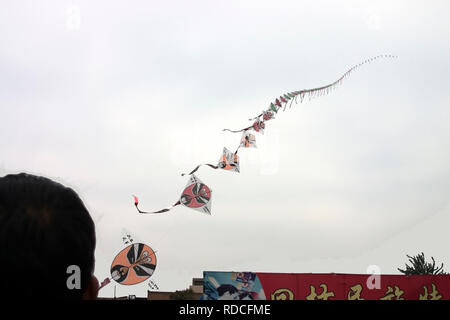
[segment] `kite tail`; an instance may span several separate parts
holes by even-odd
[[[191,175],[195,173],[202,165],[206,165],[214,169],[218,169],[218,166],[217,166],[210,164],[202,164],[198,165],[195,169],[191,171],[188,175]],[[187,174],[183,173],[182,172],[181,176],[185,176]]]
[[[178,201],[173,205],[170,207],[157,211],[152,212],[144,211],[140,210],[138,206],[139,204],[139,202],[137,196],[133,195],[135,203],[134,203],[136,208],[139,213],[144,214],[157,214],[167,212],[171,210],[174,207],[180,204],[182,203],[179,201]]]
[[[248,121],[253,121],[259,119],[263,114],[262,113],[256,117],[248,119]],[[222,130],[225,131],[225,130],[229,131],[231,130],[226,129]]]
[[[228,129],[224,129],[221,131],[228,131],[233,133],[237,133],[246,131],[252,128],[252,126],[239,130],[236,130],[236,131]],[[255,117],[255,119],[259,118],[260,117]]]

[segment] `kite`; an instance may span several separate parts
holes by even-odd
[[[264,121],[268,121],[272,119],[275,119],[273,112],[269,111],[272,110],[270,109],[267,111],[263,111],[262,116]]]
[[[133,196],[135,201],[135,205],[139,213],[148,214],[155,214],[162,213],[166,212],[170,210],[174,207],[181,204],[187,207],[207,214],[211,214],[211,202],[212,190],[198,178],[193,174],[191,174],[188,181],[186,186],[179,200],[175,204],[168,208],[163,209],[158,211],[151,212],[145,211],[140,210],[138,206],[139,202],[137,196]]]
[[[237,154],[237,150],[234,154],[226,148],[224,146],[223,153],[223,154],[219,161],[218,167],[221,169],[232,172],[235,172],[239,173],[240,172],[239,167],[239,158]]]
[[[149,246],[142,243],[135,242],[129,232],[125,231],[125,233],[122,237],[122,241],[127,246],[119,252],[115,257],[111,265],[110,272],[111,276],[103,280],[100,285],[98,291],[109,284],[113,280],[122,285],[132,285],[140,283],[150,278],[153,274],[156,268],[157,263],[156,252],[151,248]],[[159,287],[150,279],[149,286],[154,289]]]
[[[242,136],[241,140],[240,145],[239,147],[248,148],[257,148],[256,143],[256,139],[255,135],[245,131]]]
[[[186,207],[194,209],[204,213],[211,214],[211,189],[198,179],[195,175],[191,175],[187,185],[180,199],[181,204],[185,205]]]
[[[264,121],[262,121],[258,119],[258,120],[255,121],[252,127],[253,130],[259,133],[264,134],[264,132],[265,126]]]
[[[239,165],[239,159],[237,155],[239,148],[257,148],[255,135],[249,132],[251,130],[257,133],[264,134],[266,127],[265,122],[275,119],[275,116],[282,108],[284,112],[289,103],[289,110],[293,103],[298,104],[297,98],[302,103],[305,98],[310,99],[328,94],[338,87],[355,70],[365,64],[383,58],[397,58],[397,56],[391,55],[380,55],[369,59],[354,66],[347,71],[337,80],[327,85],[311,89],[305,89],[286,93],[277,98],[271,103],[267,109],[263,110],[261,114],[248,120],[254,122],[249,126],[239,130],[223,129],[223,131],[228,131],[234,133],[238,133],[242,132],[242,137],[239,145],[235,153],[230,152],[227,148],[223,148],[223,154],[217,165],[207,164],[200,164],[194,170],[189,173],[190,177],[187,185],[182,194],[181,198],[175,204],[168,208],[153,212],[149,212],[141,211],[138,207],[139,202],[137,197],[134,195],[135,205],[139,213],[149,213],[154,214],[166,212],[170,210],[177,205],[182,204],[187,207],[193,209],[209,214],[211,214],[211,189],[200,181],[194,174],[202,165],[206,165],[214,169],[221,169],[234,172],[240,172]]]
[[[140,283],[152,276],[156,267],[157,261],[155,253],[149,246],[141,243],[133,243],[118,253],[111,265],[111,278],[120,284],[125,285],[132,285]]]

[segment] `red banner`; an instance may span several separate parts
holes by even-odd
[[[257,273],[265,293],[266,299],[277,300],[372,300],[446,300],[450,299],[450,275],[418,276],[388,275],[363,275],[341,274],[281,274]]]
[[[293,274],[271,273],[229,272],[204,272],[204,299],[224,299],[247,300],[251,299],[266,300],[450,300],[450,275],[427,275],[423,276],[383,275],[327,274]]]

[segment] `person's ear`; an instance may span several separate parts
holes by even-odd
[[[82,296],[82,299],[85,300],[93,300],[97,299],[98,295],[99,287],[99,283],[97,278],[93,275],[92,275],[89,281],[88,286],[84,292]]]

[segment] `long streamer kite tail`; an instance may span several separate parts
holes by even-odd
[[[167,212],[171,210],[174,207],[182,203],[179,201],[175,203],[175,204],[168,208],[163,209],[158,211],[148,212],[150,211],[143,211],[139,209],[139,201],[137,197],[138,196],[133,195],[134,201],[135,206],[138,212],[142,214],[157,214]]]

